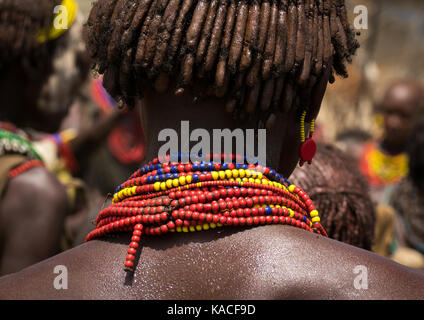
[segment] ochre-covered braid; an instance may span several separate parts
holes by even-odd
[[[130,106],[134,104],[134,97],[142,97],[146,89],[154,83],[156,89],[166,90],[170,85],[177,95],[190,91],[197,97],[206,97],[212,95],[225,100],[226,109],[239,119],[256,117],[259,110],[266,111],[266,121],[280,111],[284,112],[307,105],[307,95],[301,92],[311,92],[328,67],[332,72],[347,77],[346,62],[350,62],[358,46],[354,33],[349,24],[343,0],[139,0],[99,0],[95,3],[86,26],[88,34],[88,49],[96,63],[100,73],[104,74],[104,87],[118,101],[123,101]]]
[[[135,256],[142,235],[161,235],[171,232],[193,232],[231,226],[242,226],[251,227],[260,225],[281,224],[290,225],[325,236],[328,236],[320,223],[318,212],[308,195],[298,187],[292,185],[276,171],[264,166],[247,164],[237,164],[233,162],[218,163],[213,161],[205,163],[188,162],[184,163],[178,162],[162,164],[156,159],[135,172],[129,179],[117,188],[112,200],[113,204],[100,212],[96,220],[96,229],[87,235],[86,242],[119,232],[133,232],[125,263],[126,271],[133,271]]]

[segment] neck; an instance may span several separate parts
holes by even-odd
[[[396,144],[390,143],[385,139],[380,145],[384,152],[388,153],[389,155],[393,155],[393,156],[401,154],[405,152],[406,152],[405,144]]]
[[[204,137],[195,137],[196,130],[202,129],[202,132],[207,132],[210,137],[213,137],[213,130],[219,128],[228,128],[231,130],[235,129],[232,119],[224,116],[218,117],[216,112],[212,112],[210,107],[200,104],[198,105],[194,104],[180,103],[185,107],[180,107],[176,104],[158,101],[159,108],[147,108],[142,102],[142,120],[144,124],[145,131],[147,152],[146,157],[148,161],[158,157],[162,147],[172,138],[177,138],[171,141],[176,142],[178,150],[175,152],[186,152],[192,149],[202,138],[208,142]],[[176,136],[169,136],[175,132]],[[158,141],[165,139],[165,141]]]
[[[96,229],[87,235],[86,242],[115,233],[124,231],[133,233],[124,265],[127,271],[134,271],[134,262],[142,235],[163,235],[169,232],[193,232],[229,226],[256,226],[268,224],[281,224],[291,225],[312,232],[328,236],[320,223],[318,212],[309,196],[298,187],[289,184],[280,174],[269,168],[258,170],[247,165],[237,165],[229,163],[207,165],[195,163],[187,163],[183,165],[175,165],[161,164],[155,161],[152,166],[146,166],[137,171],[125,182],[119,186],[113,197],[111,206],[102,210],[96,220]]]
[[[146,158],[147,162],[155,158],[165,150],[171,140],[169,134],[175,135],[178,149],[169,153],[188,152],[198,152],[200,145],[210,149],[205,152],[227,152],[228,148],[224,149],[226,140],[219,137],[225,128],[230,136],[238,132],[237,138],[232,137],[228,138],[231,145],[228,153],[246,154],[247,146],[255,146],[254,155],[260,157],[266,151],[266,164],[279,170],[278,166],[280,157],[281,128],[278,129],[279,141],[275,143],[270,130],[266,131],[266,144],[260,145],[261,137],[257,128],[245,126],[241,128],[234,121],[231,114],[226,113],[220,105],[212,99],[207,101],[201,101],[194,103],[185,97],[166,97],[155,96],[155,103],[159,108],[152,108],[152,103],[141,102],[142,117],[147,149]],[[221,142],[221,150],[214,150],[214,143],[219,138]],[[252,139],[248,138],[247,129],[255,134]],[[291,173],[291,169],[283,170],[282,174],[287,175]],[[159,141],[159,137],[163,138],[166,141]]]

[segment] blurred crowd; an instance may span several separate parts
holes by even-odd
[[[80,1],[82,11],[77,12],[66,34],[52,37],[40,51],[19,44],[25,42],[24,36],[19,33],[7,35],[0,34],[0,38],[16,36],[13,48],[0,48],[2,61],[8,61],[0,66],[0,213],[0,275],[12,273],[67,249],[82,244],[87,233],[94,228],[93,221],[102,207],[107,205],[115,188],[143,163],[145,152],[145,142],[140,123],[140,113],[121,109],[102,86],[102,79],[91,67],[91,62],[84,46],[83,26],[89,1]],[[331,122],[318,122],[317,135],[321,137],[316,160],[312,165],[296,169],[290,179],[304,188],[322,214],[323,225],[332,238],[369,250],[414,268],[424,269],[424,117],[424,96],[423,85],[417,77],[402,77],[385,86],[384,93],[380,99],[373,99],[367,122],[375,124],[373,130],[354,124],[330,138],[323,133],[330,131]],[[3,16],[0,11],[0,23],[7,23],[8,19],[26,19],[17,12],[15,16]],[[32,58],[43,64],[33,72]],[[43,21],[28,21],[28,26],[35,25],[43,26]],[[340,98],[336,103],[339,110],[346,107]],[[41,15],[44,8],[33,8]],[[45,207],[33,210],[41,202]],[[28,238],[35,245],[28,246]],[[333,89],[331,95],[338,93]]]

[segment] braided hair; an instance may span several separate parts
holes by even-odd
[[[51,54],[52,42],[40,43],[38,40],[39,30],[48,30],[54,18],[54,7],[61,3],[59,0],[2,0],[0,3],[0,71],[7,66],[16,63],[24,68],[24,70],[37,72],[39,66],[47,61]]]
[[[313,163],[307,168],[297,168],[293,173],[290,179],[292,183],[301,185],[313,201],[321,215],[322,224],[327,232],[329,237],[367,250],[371,249],[373,239],[375,219],[375,213],[373,204],[368,191],[368,186],[351,159],[337,148],[330,145],[325,145],[319,144],[318,151]]]
[[[311,92],[327,68],[331,68],[330,81],[334,79],[334,73],[347,77],[346,62],[350,62],[358,46],[355,36],[348,22],[344,0],[98,0],[92,9],[86,27],[88,38],[88,49],[97,64],[97,71],[104,76],[103,85],[115,99],[131,107],[136,97],[142,97],[145,89],[152,84],[160,92],[167,89],[172,82],[177,95],[189,90],[197,97],[214,96],[225,99],[226,109],[238,119],[262,115],[265,122],[277,111],[288,112],[293,106],[310,105]]]

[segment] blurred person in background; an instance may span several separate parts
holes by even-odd
[[[366,143],[371,139],[371,135],[367,132],[360,129],[350,129],[342,132],[338,134],[335,140],[335,144],[337,147],[348,155],[352,157],[355,163],[359,163],[363,148]]]
[[[371,204],[374,217],[374,226],[372,251],[386,257],[390,257],[393,237],[395,218],[394,210],[389,205],[381,203],[376,203],[374,199]],[[345,151],[351,158],[356,169],[354,172],[358,177],[355,179],[363,179],[364,186],[369,193],[370,191],[369,180],[368,182],[359,170],[359,165],[361,157],[363,153],[364,147],[369,142],[371,135],[363,130],[357,129],[351,129],[340,133],[336,138],[335,145],[341,150]],[[369,196],[372,201],[372,193]]]
[[[367,250],[371,250],[374,234],[375,216],[375,212],[373,204],[369,194],[369,188],[363,177],[361,176],[355,163],[349,155],[341,151],[337,148],[328,144],[318,144],[317,149],[317,153],[311,166],[305,167],[299,167],[295,169],[290,178],[291,182],[297,185],[301,185],[310,196],[321,215],[321,221],[330,238]]]
[[[86,214],[79,219],[78,228],[72,228],[73,245],[82,244],[87,233],[94,229],[93,221],[96,217],[101,207],[110,202],[110,196],[121,181],[129,177],[142,163],[145,153],[145,144],[143,131],[141,127],[140,113],[133,110],[128,110],[122,116],[121,120],[116,123],[104,139],[95,148],[96,152],[92,152],[85,160],[79,171],[79,175],[90,190],[90,207]],[[118,107],[116,102],[103,87],[103,77],[92,77],[79,93],[80,104],[78,110],[80,130],[86,130],[114,113]]]
[[[52,28],[55,7],[62,2],[53,0],[32,1],[26,0],[8,0],[0,2],[0,118],[1,122],[0,139],[1,196],[0,209],[0,274],[4,274],[14,272],[59,252],[63,225],[69,206],[66,190],[56,177],[47,170],[44,160],[33,144],[34,139],[30,136],[31,130],[21,130],[25,128],[52,133],[56,132],[72,101],[70,97],[75,91],[81,75],[77,66],[80,61],[77,49],[73,51],[74,55],[64,55],[69,44],[69,31]],[[76,17],[74,7],[69,7],[70,13],[67,27],[71,27]],[[58,74],[65,75],[59,80]]]
[[[120,123],[116,124],[107,137],[97,149],[96,153],[91,156],[86,166],[83,170],[82,175],[87,184],[96,188],[104,195],[113,192],[116,187],[121,181],[129,176],[139,167],[143,160],[145,155],[144,136],[141,126],[140,114],[133,110],[128,110]],[[90,122],[94,123],[114,112],[117,108],[117,102],[107,93],[102,84],[103,77],[91,79],[88,87],[89,93],[89,98],[84,108],[90,110],[93,114]]]
[[[397,80],[389,86],[384,95],[382,101],[376,108],[382,119],[382,135],[380,139],[372,140],[365,144],[360,155],[359,166],[361,172],[365,177],[370,186],[371,196],[376,207],[376,223],[373,250],[377,253],[390,258],[393,252],[393,244],[395,225],[395,212],[388,201],[395,187],[408,175],[408,157],[407,150],[415,120],[424,110],[424,103],[423,88],[420,83],[412,79]]]
[[[387,195],[391,188],[402,180],[408,173],[408,156],[406,152],[408,143],[414,123],[414,119],[424,111],[424,102],[423,89],[420,83],[414,80],[399,80],[391,85],[387,90],[382,101],[377,107],[377,111],[382,114],[383,122],[383,136],[378,141],[371,141],[364,146],[360,159],[360,169],[366,178],[371,187],[371,194],[376,204],[380,203],[387,204]]]
[[[389,202],[396,212],[396,221],[394,231],[394,241],[392,249],[393,253],[392,259],[400,263],[411,267],[424,269],[424,121],[421,119],[416,125],[413,131],[408,144],[409,170],[408,176],[392,191]]]
[[[0,274],[11,273],[72,246],[72,234],[79,226],[87,206],[86,188],[83,181],[74,177],[89,155],[119,120],[122,113],[116,112],[82,132],[78,132],[70,125],[75,113],[71,107],[75,102],[75,96],[87,77],[90,63],[82,37],[82,18],[79,14],[76,2],[72,0],[45,0],[36,2],[28,0],[8,0],[0,2],[0,146],[1,185],[0,232]],[[56,29],[54,22],[60,15],[67,13],[66,25]],[[27,246],[28,242],[34,243],[36,250]],[[63,8],[58,11],[54,8]]]

